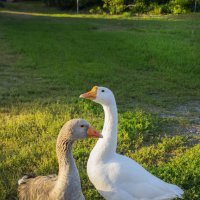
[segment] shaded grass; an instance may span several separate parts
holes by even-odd
[[[142,164],[153,173],[167,181],[180,185],[186,192],[185,199],[199,200],[199,158],[199,145],[193,142],[195,137],[188,133],[184,135],[180,132],[171,133],[171,129],[167,130],[166,127],[175,123],[189,123],[177,120],[161,118],[153,112],[171,112],[179,105],[188,102],[199,101],[200,95],[199,87],[200,83],[199,75],[200,71],[200,47],[199,43],[200,31],[199,15],[183,16],[143,20],[127,19],[101,19],[64,17],[34,17],[27,15],[10,14],[0,13],[0,124],[1,149],[0,162],[0,199],[16,199],[16,181],[25,173],[48,174],[57,172],[57,166],[55,154],[55,144],[57,135],[63,123],[72,118],[79,117],[86,118],[96,129],[102,129],[103,117],[102,109],[94,103],[78,99],[79,95],[89,89],[94,85],[104,85],[111,88],[115,93],[119,110],[119,139],[118,152],[127,155]],[[75,145],[74,154],[79,170],[86,199],[102,199],[93,188],[88,179],[85,171],[88,155],[95,143],[94,139],[79,142]],[[26,11],[27,8],[15,7],[14,10]]]

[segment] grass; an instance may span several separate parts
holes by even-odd
[[[57,172],[57,165],[55,153],[55,146],[56,138],[62,124],[71,118],[77,117],[86,118],[96,129],[101,129],[103,122],[103,112],[100,106],[88,101],[80,100],[78,96],[95,85],[102,85],[111,88],[114,92],[117,100],[119,112],[119,136],[118,151],[136,160],[151,172],[165,180],[180,185],[185,191],[184,200],[196,200],[200,199],[199,187],[200,153],[199,138],[200,78],[200,29],[200,14],[176,16],[129,18],[122,16],[97,16],[68,14],[54,9],[49,10],[39,4],[15,3],[17,4],[7,4],[0,12],[0,137],[1,141],[0,146],[0,199],[16,199],[17,180],[25,173],[48,174]],[[74,147],[74,154],[81,177],[83,191],[87,199],[102,199],[95,190],[88,180],[85,169],[88,156],[95,143],[94,139],[78,142]],[[40,16],[32,15],[38,12]]]

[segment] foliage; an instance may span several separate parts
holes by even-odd
[[[107,9],[108,9],[109,13],[112,14],[119,14],[123,12],[124,8],[124,0],[103,0],[104,4],[103,7]]]
[[[173,14],[182,14],[186,13],[186,5],[188,2],[188,0],[171,0],[170,4],[171,2],[171,10]]]
[[[168,13],[179,14],[185,13],[189,10],[187,9],[186,11],[187,5],[188,7],[186,0],[179,0],[163,1],[150,1],[140,0],[136,0],[135,3],[131,9],[132,12],[135,13],[142,13],[159,14],[166,14]]]
[[[165,0],[161,1],[157,0],[137,0],[133,1],[129,0],[131,1],[125,1],[124,3],[122,2],[124,4],[124,8],[126,11],[130,11],[134,14],[137,13],[141,13],[160,14],[166,14],[171,13],[176,14],[180,14],[188,12],[191,10],[193,10],[194,2],[193,2],[189,0]],[[113,2],[109,4],[109,10],[112,10],[113,7],[113,10],[115,6],[113,3],[115,2]],[[108,1],[106,2],[110,2],[112,1]],[[111,12],[109,13],[113,13],[115,12]]]
[[[168,14],[170,13],[175,14],[180,14],[198,11],[200,10],[200,1],[198,0],[78,0],[80,10],[87,11],[92,14],[105,14],[106,12],[110,14],[121,14],[124,12],[129,13],[128,16],[132,15],[133,14],[155,14],[153,15]],[[35,0],[34,3],[44,2],[46,6],[53,7],[58,7],[59,9],[66,10],[75,10],[77,5],[77,0]],[[4,3],[0,3],[0,7],[3,6],[4,8]],[[33,1],[31,1],[27,4],[32,4],[33,6]],[[18,5],[22,2],[17,2]]]
[[[168,4],[164,4],[160,6],[161,10],[160,9],[160,14],[168,14],[172,12],[171,9],[170,5]]]
[[[89,10],[89,13],[94,14],[103,14],[104,13],[103,9],[99,6],[92,8]]]

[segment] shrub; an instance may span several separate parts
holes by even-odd
[[[123,12],[123,16],[126,17],[130,17],[131,16],[131,12]]]
[[[99,6],[98,6],[96,7],[95,7],[89,10],[89,13],[94,14],[104,14],[104,13],[103,9]]]
[[[163,4],[165,5],[161,5],[161,14],[166,14],[171,13],[170,5],[168,4]]]
[[[158,15],[159,14],[166,14],[171,13],[170,5],[168,4],[164,4],[152,3],[151,5],[150,3],[149,10],[150,10],[149,13],[152,14]]]
[[[162,11],[161,6],[157,5],[159,4],[152,3],[151,5],[150,3],[149,11],[150,9],[149,13],[151,14],[155,14],[156,15],[161,14],[161,9]]]
[[[144,2],[140,1],[136,1],[136,2],[131,9],[131,12],[134,13],[146,13],[148,9],[147,8],[147,7]]]
[[[107,9],[108,9],[109,13],[112,14],[119,14],[123,12],[124,10],[124,0],[103,0],[104,4],[103,7]]]
[[[171,8],[171,12],[174,14],[183,14],[187,12],[188,12],[188,0],[171,0],[170,3]]]
[[[186,10],[182,7],[180,5],[176,5],[174,6],[173,6],[171,10],[173,14],[182,14],[186,13]]]

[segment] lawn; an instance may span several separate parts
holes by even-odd
[[[0,10],[0,152],[0,199],[16,199],[17,181],[25,173],[46,174],[57,173],[57,164],[55,150],[56,139],[62,125],[68,120],[75,117],[87,119],[95,128],[101,130],[103,123],[103,109],[98,105],[89,101],[78,99],[79,95],[97,85],[109,87],[115,94],[119,112],[119,133],[118,152],[133,158],[154,174],[166,181],[177,184],[185,190],[184,200],[200,200],[200,143],[200,120],[199,116],[200,108],[200,15],[196,14],[176,16],[142,17],[109,16],[81,15],[68,14],[51,8],[50,11],[39,4],[28,6],[24,4],[9,4]],[[86,164],[89,153],[95,144],[95,140],[88,140],[75,143],[74,154],[81,178],[84,195],[89,200],[102,200],[88,179],[86,173]]]

